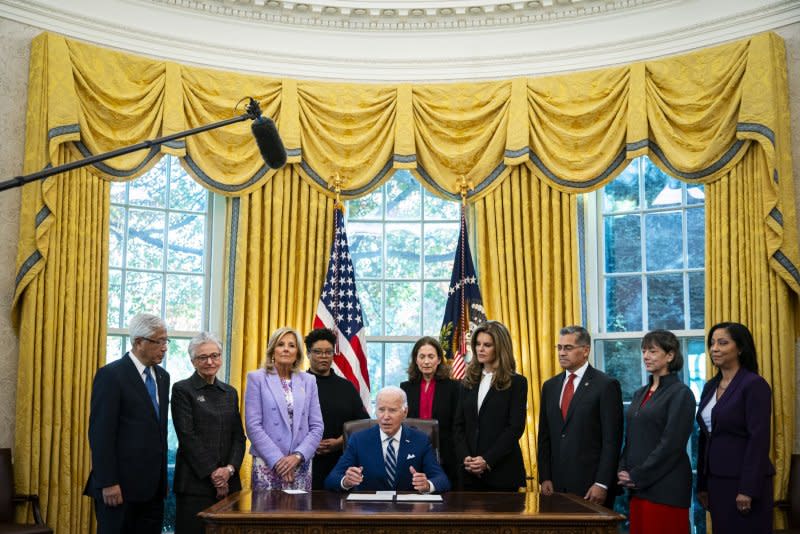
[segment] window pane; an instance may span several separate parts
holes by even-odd
[[[394,177],[385,184],[386,190],[386,218],[394,220],[412,220],[421,218],[421,186],[411,174],[408,170],[400,170],[395,172]]]
[[[692,209],[686,209],[687,223],[688,268],[700,268],[704,267],[705,261],[704,255],[705,249],[705,227],[704,222],[705,218],[704,207]]]
[[[705,325],[704,316],[704,272],[697,272],[695,273],[689,273],[689,295],[690,323],[689,328],[694,329],[703,329]]]
[[[608,332],[642,331],[642,289],[640,276],[611,277],[606,280],[606,306],[607,310],[606,327]]]
[[[163,264],[164,229],[165,221],[165,213],[156,211],[131,209],[129,213],[129,221],[127,243],[126,267],[141,269],[161,269]]]
[[[423,312],[423,335],[429,335],[438,338],[442,323],[447,300],[448,296],[449,282],[425,282],[424,287],[424,300],[425,304]]]
[[[460,220],[460,203],[458,202],[442,199],[425,190],[424,195],[424,216],[425,220]]]
[[[646,207],[657,207],[676,206],[682,204],[682,186],[681,182],[665,173],[647,158],[644,158],[644,165]]]
[[[370,382],[370,388],[371,398],[373,405],[378,391],[384,385],[383,378],[383,343],[377,342],[369,342],[367,345],[368,359],[368,367]]]
[[[352,200],[347,202],[347,211],[349,219],[379,219],[382,217],[383,197],[383,187],[377,189],[367,196]]]
[[[641,270],[641,253],[640,242],[641,238],[640,227],[640,215],[625,215],[623,216],[609,216],[604,218],[605,232],[605,272],[609,273],[630,272],[637,272]]]
[[[653,213],[645,216],[646,262],[648,271],[670,270],[683,268],[683,233],[681,212],[668,212],[666,213]]]
[[[158,273],[136,272],[127,271],[125,285],[125,310],[124,325],[127,326],[128,322],[132,316],[138,313],[150,313],[161,316],[162,283],[162,275]]]
[[[120,358],[126,351],[124,346],[125,336],[108,335],[107,337],[105,361],[107,363],[114,361]]]
[[[125,229],[124,225],[125,217],[125,208],[112,205],[110,209],[109,234],[109,267],[123,267],[124,239],[124,235]]]
[[[421,278],[420,266],[421,244],[421,229],[419,224],[387,223],[385,229],[387,245],[386,260],[386,278],[404,279]]]
[[[604,369],[606,373],[616,378],[621,383],[623,402],[629,402],[634,392],[643,385],[641,350],[641,339],[627,339],[625,340],[602,340],[597,343],[603,345],[597,349],[602,349]]]
[[[688,338],[685,359],[685,370],[688,375],[688,385],[693,392],[698,403],[700,402],[700,396],[706,380],[706,364],[705,341],[702,337]]]
[[[358,279],[367,278],[380,278],[383,272],[382,251],[382,243],[383,225],[379,223],[348,223],[347,230],[351,257]]]
[[[685,329],[684,311],[683,274],[665,274],[647,276],[648,304],[648,329],[660,329]]]
[[[170,209],[203,212],[208,211],[208,202],[209,194],[207,190],[188,175],[181,166],[177,159],[172,159],[170,186]]]
[[[115,269],[109,269],[109,283],[108,292],[107,315],[107,325],[113,328],[117,327],[120,328],[128,326],[121,324],[121,311],[122,289],[122,271]]]
[[[386,282],[385,287],[386,296],[385,321],[385,334],[389,336],[402,336],[411,335],[418,336],[421,332],[421,284],[417,282]]]
[[[705,197],[704,192],[704,186],[701,184],[686,184],[687,192],[687,204],[691,205],[698,204],[704,204]]]
[[[171,383],[173,384],[178,381],[190,377],[195,371],[188,354],[188,347],[190,339],[186,338],[175,338],[173,337],[163,363],[163,365],[170,374]],[[169,328],[177,329],[169,319]]]
[[[384,385],[394,385],[398,386],[402,382],[408,380],[407,370],[413,343],[387,343],[386,346]]]
[[[168,246],[167,269],[173,271],[203,273],[204,251],[203,247],[205,240],[205,215],[193,215],[178,213],[169,213]]]
[[[111,203],[121,204],[125,203],[126,199],[126,182],[111,182],[110,187],[110,199]]]
[[[455,223],[437,223],[435,224],[425,224],[424,228],[425,236],[424,256],[425,268],[425,278],[450,278],[453,269],[454,255],[458,244],[459,224]]]
[[[382,329],[383,321],[382,317],[381,292],[381,282],[358,282],[357,287],[358,296],[362,307],[363,318],[367,327],[368,335],[377,336],[383,335]]]
[[[188,331],[202,331],[202,322],[204,278],[202,275],[180,275],[168,274],[166,277],[167,281],[166,290],[166,309],[165,316],[172,329]]]
[[[150,171],[136,179],[129,182],[129,203],[132,205],[163,208],[165,205],[166,179],[165,178],[170,157],[162,157]]]
[[[625,170],[615,179],[604,187],[603,192],[603,208],[605,213],[609,213],[634,210],[639,207],[639,161],[638,159],[631,162]]]

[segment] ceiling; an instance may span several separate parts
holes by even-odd
[[[800,0],[532,0],[520,1],[480,0],[328,0],[317,1],[241,0],[0,0],[0,16],[83,40],[128,51],[187,63],[287,77],[375,82],[476,80],[540,75],[620,64],[677,53],[736,39],[800,22]]]

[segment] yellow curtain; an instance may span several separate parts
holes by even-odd
[[[15,462],[16,490],[22,493],[39,493],[42,511],[56,532],[89,532],[92,514],[91,501],[80,494],[91,463],[86,443],[89,399],[94,372],[104,359],[106,339],[109,183],[79,170],[37,185],[45,200],[49,227],[45,237],[49,250],[43,267],[16,308],[20,339],[16,405]],[[63,147],[57,151],[57,162],[65,162],[75,156],[66,157],[67,148]],[[23,198],[35,189],[29,188]],[[23,200],[23,213],[28,210]]]
[[[478,251],[478,266],[483,301],[488,316],[507,325],[512,335],[518,369],[528,380],[528,401],[526,433],[521,442],[527,473],[536,476],[536,450],[541,384],[560,370],[554,357],[559,327],[580,323],[579,281],[577,235],[577,196],[554,189],[532,173],[526,166],[515,167],[498,188],[475,203]],[[529,481],[528,490],[538,489],[538,483]]]
[[[230,356],[230,384],[243,393],[247,373],[258,368],[263,363],[270,334],[279,327],[290,326],[305,334],[310,328],[325,276],[333,230],[333,200],[315,189],[299,177],[296,165],[287,165],[259,189],[228,203],[229,236],[228,293],[227,297],[229,330],[226,334],[227,351]],[[248,453],[241,471],[246,483],[250,474]]]
[[[727,226],[708,222],[707,243],[723,241],[731,228],[752,224],[748,245],[763,238],[761,257],[768,268],[755,286],[749,270],[709,267],[707,278],[708,321],[744,315],[741,309],[757,305],[752,295],[768,296],[769,311],[757,312],[759,344],[787,331],[782,324],[796,324],[795,302],[800,291],[800,278],[788,116],[785,51],[781,38],[769,33],[690,54],[571,75],[453,84],[349,84],[277,79],[198,68],[111,51],[46,33],[36,38],[32,47],[25,172],[235,116],[240,97],[253,96],[277,123],[291,164],[278,172],[265,168],[245,122],[97,164],[93,172],[121,181],[142,174],[165,152],[179,157],[190,174],[204,186],[229,197],[228,330],[232,382],[239,387],[245,371],[257,366],[270,330],[282,324],[307,329],[321,285],[330,242],[332,201],[326,188],[333,175],[343,179],[346,199],[366,194],[390,177],[393,169],[408,169],[430,190],[446,198],[457,194],[462,177],[472,184],[468,200],[476,205],[481,282],[489,313],[515,329],[521,368],[531,382],[529,427],[524,441],[531,471],[539,384],[556,370],[552,347],[558,325],[579,321],[575,193],[597,189],[617,175],[634,157],[646,155],[678,179],[709,184],[708,212],[720,209],[725,197],[711,193],[719,180],[734,181],[727,203],[746,186],[761,188],[749,216],[730,210]],[[94,350],[73,353],[88,407],[88,387],[104,345],[108,186],[98,182],[94,206],[98,226],[83,226],[78,246],[72,246],[63,232],[79,207],[76,175],[90,182],[92,176],[78,171],[23,188],[13,314],[22,332],[46,332],[54,324],[70,280],[84,280],[78,265],[101,265],[94,285],[76,285],[69,302],[92,303],[79,317],[96,330],[71,332]],[[58,382],[53,367],[58,354],[28,340],[20,340],[17,451],[34,450],[30,442],[64,443],[85,451],[86,409],[69,412],[76,425],[54,424],[52,412],[40,410],[36,395]],[[21,490],[41,493],[51,524],[71,520],[63,501],[80,495],[80,476],[49,491],[50,475],[64,467],[58,459],[38,453],[18,458]],[[774,374],[777,484],[784,482],[789,464],[786,452],[794,423],[794,405],[780,400],[794,397],[794,381]],[[785,368],[786,352],[766,347],[761,351],[764,370]],[[732,287],[738,296],[729,309],[712,303],[725,301]],[[88,473],[87,463],[71,462],[69,468]],[[748,157],[760,161],[741,171]],[[36,420],[45,422],[32,438]],[[560,249],[562,258],[546,256]]]

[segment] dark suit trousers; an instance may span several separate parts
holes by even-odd
[[[109,507],[105,505],[102,498],[95,499],[95,509],[98,526],[97,534],[160,534],[162,529],[164,510],[164,497],[156,496],[155,498],[145,502],[125,502],[121,505],[114,507]]]
[[[214,497],[190,495],[176,494],[176,513],[175,534],[203,534],[205,531],[203,521],[196,515],[201,511],[215,504],[219,501]]]

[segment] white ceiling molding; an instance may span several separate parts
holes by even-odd
[[[293,78],[371,82],[484,80],[557,73],[638,61],[713,45],[800,22],[800,2],[793,0],[541,0],[539,8],[534,2],[512,2],[444,0],[413,1],[391,0],[354,1],[330,0],[324,4],[304,3],[321,21],[326,8],[331,8],[329,24],[308,24],[283,12],[297,13],[300,3],[271,0],[0,0],[0,17],[105,46],[186,63]],[[402,10],[423,9],[431,21],[431,29],[383,28],[356,30],[335,25],[347,8],[351,19],[374,17],[375,21],[386,20],[386,9],[395,9],[399,18]],[[565,12],[563,18],[479,26],[458,26],[471,7],[482,7],[487,18],[503,4],[521,13]],[[275,20],[239,14],[241,10],[282,15]],[[444,8],[464,11],[460,16],[441,15]],[[356,15],[357,9],[378,10],[377,15]],[[231,9],[230,14],[211,12],[213,7]],[[586,10],[601,4],[607,7],[595,13]]]
[[[172,7],[219,17],[243,19],[260,22],[361,31],[403,32],[416,31],[456,31],[525,24],[560,23],[592,16],[618,14],[638,7],[669,3],[675,0],[533,0],[525,1],[491,0],[480,2],[473,0],[370,0],[329,0],[324,3],[309,1],[302,2],[278,0],[137,0],[140,2]]]

